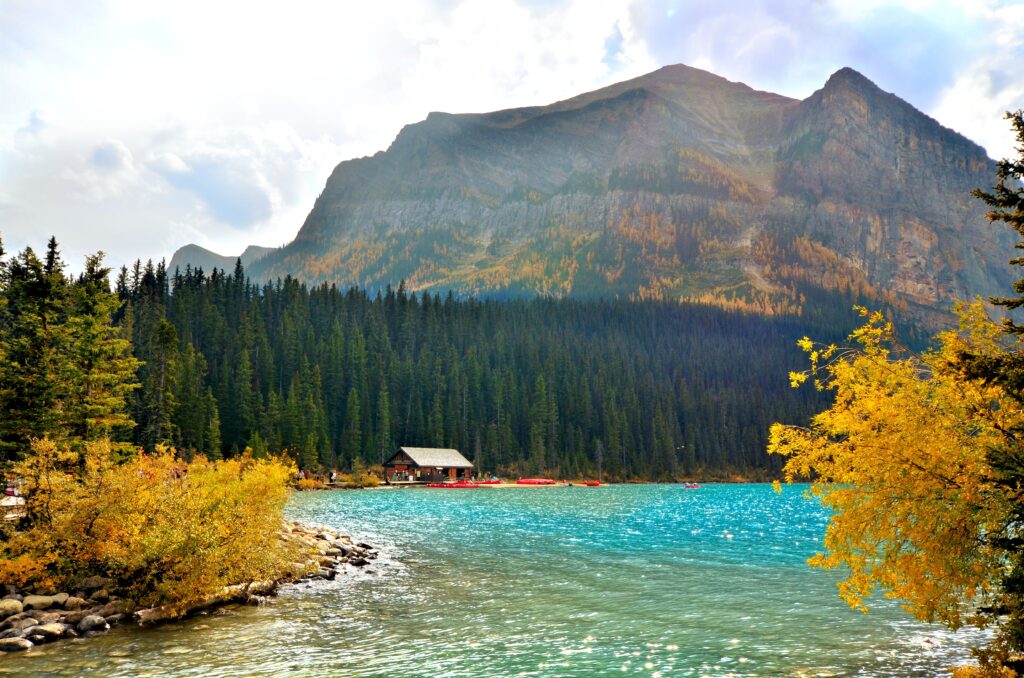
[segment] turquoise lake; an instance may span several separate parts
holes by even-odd
[[[767,485],[711,485],[689,491],[676,484],[526,489],[434,490],[421,489],[298,493],[289,504],[289,517],[339,528],[380,547],[383,556],[368,568],[329,582],[292,586],[261,607],[235,607],[145,631],[119,629],[96,639],[45,646],[25,656],[0,657],[0,673],[145,676],[280,675],[309,676],[579,676],[604,675],[689,676],[933,676],[968,658],[970,647],[984,639],[977,631],[951,632],[915,621],[893,602],[878,598],[868,616],[851,610],[836,597],[837,574],[812,570],[804,562],[819,546],[827,515],[792,486],[778,495]]]

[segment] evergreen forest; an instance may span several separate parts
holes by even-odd
[[[100,426],[112,437],[150,450],[162,443],[217,460],[250,449],[257,456],[282,451],[308,470],[379,464],[402,445],[458,448],[482,471],[515,474],[549,473],[569,477],[602,473],[606,479],[670,480],[684,477],[777,476],[780,462],[764,453],[768,428],[773,421],[804,421],[825,402],[817,391],[791,389],[785,375],[801,363],[795,343],[800,336],[845,336],[836,320],[769,317],[705,305],[644,301],[550,299],[466,299],[388,288],[372,296],[361,290],[307,285],[290,278],[258,286],[247,279],[239,262],[233,272],[192,270],[168,272],[162,263],[122,268],[111,286],[99,255],[89,258],[81,276],[68,276],[54,239],[41,259],[29,248],[5,262],[1,330],[9,355],[0,390],[3,411],[13,415],[0,425],[0,443],[7,458],[15,458],[33,438],[46,437],[75,400],[68,376],[80,370],[60,339],[90,317],[94,332],[106,330],[108,360],[96,378],[125,399],[127,412],[105,421],[83,415],[65,428]]]

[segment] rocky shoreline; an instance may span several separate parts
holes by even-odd
[[[10,585],[0,587],[4,594],[0,601],[0,653],[26,651],[36,646],[63,639],[89,637],[106,632],[114,625],[133,623],[146,625],[183,618],[197,612],[230,603],[258,604],[284,584],[316,580],[334,580],[346,565],[365,567],[378,554],[370,544],[354,542],[349,535],[327,528],[285,521],[279,535],[280,540],[297,544],[313,555],[305,561],[293,563],[292,568],[275,580],[232,585],[183,610],[170,606],[138,609],[133,602],[116,596],[113,580],[100,576],[92,576],[83,580],[73,592],[36,590],[22,590]]]

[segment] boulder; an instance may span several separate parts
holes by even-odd
[[[105,617],[105,618],[109,625],[113,626],[123,621],[126,615],[123,613],[117,613]]]
[[[106,578],[98,575],[96,576],[91,576],[85,579],[81,583],[81,588],[87,591],[103,589],[109,587],[114,583],[112,579]]]
[[[94,615],[88,615],[79,622],[76,628],[79,633],[87,633],[97,631],[105,631],[109,629],[109,624],[102,616]]]
[[[109,600],[110,596],[109,592],[105,589],[102,589],[95,592],[90,596],[90,600],[100,604],[105,603]]]
[[[99,608],[91,608],[71,612],[64,615],[64,621],[67,623],[77,625],[80,621],[89,616],[96,614]]]
[[[24,651],[33,647],[33,643],[25,638],[6,638],[4,639],[0,639],[0,652]]]
[[[39,620],[29,617],[10,623],[9,628],[20,630],[24,630],[39,625]]]
[[[0,600],[0,619],[5,619],[15,614],[20,614],[23,610],[23,605],[21,601],[10,599]]]
[[[44,610],[53,606],[54,602],[53,598],[49,596],[29,595],[24,598],[23,603],[24,609],[31,610]]]
[[[67,625],[59,623],[48,623],[31,627],[25,630],[25,636],[31,638],[37,637],[45,639],[46,642],[56,640],[62,637],[67,629]]]
[[[117,614],[123,614],[133,611],[134,607],[130,602],[121,600],[109,602],[94,613],[97,615],[107,617]]]
[[[52,598],[56,606],[64,606],[66,602],[70,597],[68,593],[62,592],[54,595]]]
[[[373,550],[374,547],[368,544],[360,542],[356,545],[360,548],[369,551],[369,550]]]
[[[23,595],[16,593],[11,593],[6,595],[1,599],[8,600],[13,600],[22,601],[24,597]]]
[[[87,606],[87,601],[80,597],[70,595],[64,603],[64,610],[75,611]]]
[[[18,637],[24,637],[24,631],[17,629],[11,628],[0,632],[0,639]]]
[[[360,557],[356,557],[349,561],[351,565],[358,567],[362,567],[368,564],[368,561],[364,558]]]

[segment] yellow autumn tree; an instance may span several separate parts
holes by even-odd
[[[960,331],[940,334],[937,349],[918,355],[896,346],[891,325],[881,314],[859,309],[867,322],[851,336],[852,346],[819,345],[806,338],[798,343],[809,355],[810,369],[790,376],[795,387],[809,379],[819,388],[834,392],[834,405],[814,417],[809,427],[774,424],[770,433],[769,452],[785,456],[785,480],[812,480],[810,492],[832,512],[824,539],[824,551],[811,558],[811,564],[826,569],[846,567],[847,577],[839,583],[840,596],[853,607],[866,611],[867,599],[876,590],[901,601],[916,617],[957,628],[967,622],[982,625],[994,621],[992,614],[977,613],[996,597],[1005,554],[989,545],[987,536],[999,533],[1007,524],[1011,500],[993,481],[985,452],[1000,441],[1000,433],[1023,418],[1020,406],[997,387],[964,377],[957,367],[956,355],[967,347],[976,354],[1005,352],[1004,337],[979,303],[960,307]]]

